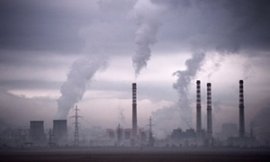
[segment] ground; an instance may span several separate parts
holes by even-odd
[[[186,162],[206,162],[210,161],[227,162],[227,161],[232,162],[270,162],[270,150],[268,149],[203,149],[191,149],[187,150],[167,149],[163,149],[121,148],[114,149],[110,148],[84,148],[82,149],[42,149],[6,150],[0,150],[0,162],[40,162],[98,162],[150,162],[177,162],[181,161]]]

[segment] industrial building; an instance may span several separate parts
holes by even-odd
[[[45,133],[44,130],[44,121],[30,121],[30,128],[29,132],[30,140],[33,144],[37,145],[44,144],[46,139]]]
[[[175,128],[168,137],[162,140],[155,140],[154,135],[156,134],[152,130],[152,121],[150,117],[149,130],[147,130],[138,126],[137,111],[137,84],[132,82],[131,112],[131,128],[123,128],[119,125],[114,129],[107,129],[103,132],[105,139],[101,138],[95,141],[89,142],[89,145],[96,146],[131,146],[136,147],[141,146],[160,147],[169,145],[182,147],[197,146],[206,146],[208,147],[220,145],[235,146],[247,146],[254,145],[255,141],[255,138],[251,132],[252,136],[247,136],[245,130],[244,94],[244,80],[239,80],[239,119],[238,134],[237,131],[237,125],[232,123],[223,123],[220,138],[216,138],[213,134],[212,107],[212,83],[206,83],[206,101],[205,108],[203,108],[201,92],[201,81],[197,79],[196,84],[196,129],[190,128],[186,130],[182,130],[181,128]],[[67,120],[53,120],[53,129],[49,133],[49,143],[52,143],[57,146],[64,146],[70,144],[68,141]],[[44,130],[44,121],[30,121],[30,127],[29,136],[32,143],[39,144],[47,142]],[[75,125],[74,142],[74,146],[79,146],[78,121]],[[202,122],[202,111],[205,111],[206,117],[205,122]],[[76,106],[75,123],[78,118],[78,110]],[[204,129],[202,123],[206,123],[206,124]]]
[[[53,123],[53,141],[54,141],[56,145],[63,145],[67,144],[67,120],[54,120]]]
[[[211,146],[221,144],[219,140],[214,138],[213,133],[212,109],[212,84],[207,82],[206,87],[206,131],[202,127],[202,114],[201,91],[201,81],[197,79],[196,84],[196,130],[194,132],[192,128],[185,131],[179,128],[173,130],[170,136],[172,141],[167,142],[171,145],[181,146],[185,145],[186,146],[188,145],[183,143],[187,142],[189,145],[204,146]],[[244,81],[239,79],[239,120],[238,135],[237,132],[237,125],[230,123],[226,123],[222,125],[222,131],[220,136],[223,141],[223,145],[236,146],[254,146],[255,142],[255,138],[252,131],[251,136],[247,136],[245,130],[245,123],[244,100]]]

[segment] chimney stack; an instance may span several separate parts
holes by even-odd
[[[212,105],[211,90],[211,83],[207,83],[207,133],[209,137],[212,137]]]
[[[133,135],[135,136],[137,133],[137,94],[136,94],[137,92],[136,83],[132,83],[132,127]]]
[[[241,137],[241,138],[245,136],[245,126],[244,111],[244,87],[243,83],[244,84],[243,80],[240,80],[239,83],[239,137]]]
[[[196,122],[197,126],[196,124],[197,133],[200,133],[201,131],[202,126],[201,125],[201,95],[200,84],[200,80],[197,80],[196,85],[197,85],[196,88],[197,88],[196,93],[196,108],[197,116],[196,121],[197,123]]]

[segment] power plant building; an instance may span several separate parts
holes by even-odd
[[[44,121],[30,121],[30,132],[29,130],[30,140],[35,144],[41,144],[45,142],[46,136],[45,138],[44,127]]]
[[[212,105],[212,83],[206,83],[206,104],[207,105],[202,104],[201,87],[201,81],[197,79],[196,84],[196,130],[191,128],[184,131],[180,128],[174,129],[168,139],[159,141],[156,141],[155,146],[167,146],[167,144],[177,146],[190,146],[194,145],[203,146],[213,146],[221,141],[216,141],[213,137]],[[95,146],[102,146],[107,144],[111,146],[140,146],[144,145],[153,146],[153,142],[154,138],[152,132],[152,122],[150,118],[149,133],[142,128],[138,128],[137,111],[137,84],[132,82],[132,113],[131,128],[120,128],[120,123],[116,129],[107,129],[106,131],[107,135],[103,142],[94,140],[90,145]],[[255,145],[255,138],[252,131],[251,136],[245,135],[245,125],[244,102],[244,81],[239,79],[239,130],[237,130],[237,124],[231,123],[222,123],[222,129],[219,136],[224,142],[219,144],[230,146],[250,146]],[[63,146],[68,144],[68,139],[67,120],[53,120],[53,128],[49,136],[49,143],[53,143],[54,145]],[[29,133],[30,139],[33,144],[46,144],[46,137],[44,131],[44,121],[30,121],[30,128]],[[202,113],[205,109],[202,109],[202,105],[206,107],[206,128],[203,128],[202,117]]]
[[[67,140],[67,120],[54,120],[53,123],[53,138],[55,143],[59,145],[61,145],[66,144]]]

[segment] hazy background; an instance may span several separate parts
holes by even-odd
[[[177,127],[186,128],[195,127],[195,83],[198,78],[202,81],[203,127],[205,128],[206,119],[205,92],[207,82],[212,82],[213,115],[214,132],[218,132],[222,123],[227,122],[238,123],[238,81],[242,78],[245,82],[245,109],[247,131],[251,121],[256,121],[257,134],[263,129],[266,136],[270,133],[269,120],[270,78],[269,74],[270,64],[270,3],[265,0],[169,0],[138,1],[134,0],[82,0],[78,1],[70,0],[49,0],[45,1],[27,0],[0,0],[0,88],[0,127],[29,127],[29,120],[44,120],[47,128],[52,127],[52,120],[56,118],[61,86],[67,81],[67,76],[74,68],[74,61],[86,58],[92,60],[97,58],[103,63],[93,74],[78,84],[85,83],[85,91],[76,101],[80,109],[82,128],[100,127],[105,128],[114,128],[120,123],[125,127],[131,127],[131,83],[136,81],[138,85],[138,127],[147,127],[148,117],[152,116],[154,121],[154,135],[162,138],[173,129]],[[136,78],[134,74],[136,51],[149,47],[151,55],[145,57]],[[186,96],[189,101],[187,106],[177,102],[182,97],[181,90],[186,90]],[[199,54],[203,54],[201,59],[191,59]],[[185,75],[186,84],[181,80],[181,76]],[[72,111],[70,111],[67,118],[71,120]],[[185,63],[190,57],[192,64]],[[88,65],[87,61],[81,66]],[[189,117],[183,120],[183,116]],[[77,61],[78,67],[81,63]]]

